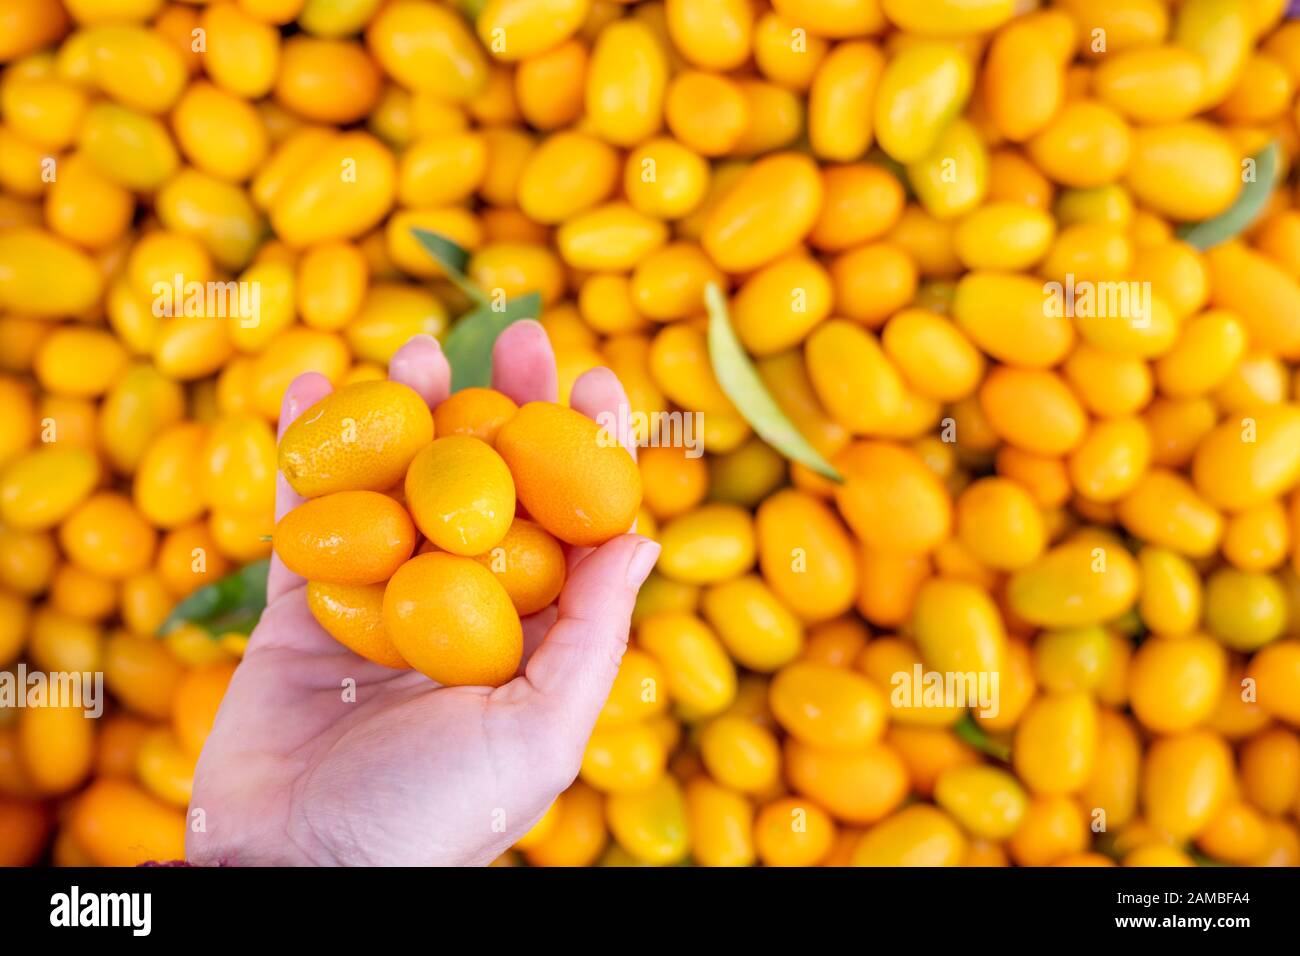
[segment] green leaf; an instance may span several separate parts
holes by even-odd
[[[725,298],[716,283],[708,283],[705,292],[705,301],[709,316],[708,329],[708,344],[713,370],[724,392],[761,438],[788,458],[801,463],[827,478],[842,483],[844,479],[792,424],[764,386],[752,362],[737,338],[730,322]]]
[[[541,301],[538,293],[529,293],[507,301],[502,309],[494,309],[494,304],[465,273],[469,260],[469,253],[444,236],[423,229],[411,229],[412,234],[439,264],[450,278],[477,306],[457,322],[443,342],[443,350],[452,370],[452,390],[457,391],[469,387],[489,387],[491,382],[491,352],[497,337],[508,325],[523,318],[536,318],[540,315]]]
[[[975,722],[971,715],[968,711],[953,727],[955,734],[966,743],[978,750],[1002,762],[1009,762],[1012,755],[1010,746],[988,736]]]
[[[248,565],[220,580],[197,590],[178,604],[158,630],[159,637],[168,634],[187,623],[199,626],[215,637],[232,632],[247,634],[253,629],[266,605],[266,591],[269,560],[264,559]]]
[[[540,296],[534,292],[507,301],[503,310],[497,311],[486,305],[482,305],[460,319],[447,336],[443,344],[443,351],[452,367],[452,392],[471,387],[489,387],[491,383],[491,361],[492,349],[498,335],[508,326],[517,320],[539,317],[541,306]]]
[[[1277,142],[1272,141],[1254,157],[1256,168],[1255,180],[1245,184],[1231,207],[1220,215],[1201,222],[1182,226],[1177,231],[1177,236],[1202,251],[1208,250],[1237,236],[1252,224],[1268,203],[1279,171],[1280,148]]]
[[[411,233],[423,247],[442,268],[450,280],[464,293],[480,306],[489,306],[488,298],[467,276],[465,271],[468,267],[469,253],[451,240],[439,234],[424,229],[412,229]]]

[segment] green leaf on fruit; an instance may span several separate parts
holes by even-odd
[[[159,628],[158,636],[164,636],[187,624],[198,626],[215,638],[228,633],[250,634],[266,605],[269,560],[264,559],[250,564],[214,583],[200,588],[180,602]]]
[[[460,319],[448,334],[442,348],[452,368],[452,392],[471,387],[490,388],[493,345],[501,332],[515,321],[539,317],[541,308],[540,296],[534,292],[504,302],[501,309],[495,309],[491,306],[480,306]]]
[[[708,345],[712,367],[722,389],[744,418],[761,438],[787,458],[801,463],[830,480],[843,483],[843,477],[811,444],[790,421],[764,385],[753,363],[736,336],[730,321],[726,301],[721,289],[714,283],[708,283],[705,292],[705,302],[708,313]]]
[[[1268,203],[1278,175],[1280,163],[1280,147],[1274,140],[1252,158],[1255,166],[1255,178],[1243,186],[1232,206],[1218,216],[1196,223],[1182,226],[1177,231],[1178,237],[1200,250],[1205,251],[1233,239],[1244,231],[1257,219]]]
[[[1011,760],[1012,754],[1010,746],[989,736],[975,721],[968,711],[953,727],[954,733],[963,741],[975,749],[1004,763]]]

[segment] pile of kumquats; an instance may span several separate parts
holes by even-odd
[[[414,334],[438,336],[457,373],[454,338],[498,303],[539,316],[557,355],[561,405],[578,374],[605,365],[624,382],[640,460],[610,447],[589,501],[664,549],[636,607],[630,645],[575,782],[502,863],[541,865],[1300,865],[1300,199],[1291,167],[1300,146],[1300,21],[1273,0],[0,0],[0,864],[123,865],[182,857],[195,762],[258,611],[272,544],[311,578],[317,617],[391,576],[422,594],[418,568],[454,561],[497,610],[506,663],[486,653],[413,665],[451,683],[498,683],[516,656],[518,619],[554,598],[560,580],[482,555],[517,532],[530,555],[576,539],[521,496],[532,519],[488,527],[478,542],[441,540],[418,509],[451,459],[486,490],[557,468],[509,407],[488,437],[409,408],[411,457],[381,476],[379,458],[344,458],[351,479],[309,487],[324,439],[296,425],[277,450],[276,421],[286,385],[303,371],[322,372],[345,397],[382,392],[388,359]],[[334,521],[406,535],[398,564],[361,570],[358,552],[321,566],[310,542]],[[275,478],[301,462],[312,528],[274,525]],[[56,674],[103,674],[98,716],[54,699]],[[388,634],[333,632],[362,653],[418,656],[384,606]],[[48,707],[14,695],[32,675],[50,677]],[[481,424],[494,399],[468,390],[453,396]],[[318,496],[372,496],[358,512]]]

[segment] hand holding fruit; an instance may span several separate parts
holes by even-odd
[[[238,864],[468,864],[489,862],[527,831],[576,775],[583,749],[619,666],[637,590],[659,554],[654,542],[626,533],[640,500],[639,476],[629,452],[598,441],[593,418],[627,400],[607,369],[589,371],[574,385],[570,411],[555,404],[555,362],[543,329],[528,321],[503,332],[493,352],[493,390],[464,391],[449,399],[450,370],[435,341],[415,338],[393,357],[390,382],[354,386],[332,396],[322,377],[304,374],[287,392],[284,404],[276,537],[265,612],[232,683],[198,765],[192,809],[203,810],[206,831],[188,834],[187,856],[192,862]],[[516,491],[529,516],[516,516]]]

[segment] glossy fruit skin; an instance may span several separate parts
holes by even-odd
[[[129,710],[154,719],[164,719],[170,715],[179,685],[185,669],[163,644],[150,637],[142,637],[123,632],[112,635],[104,642],[103,663],[105,686]]]
[[[518,409],[517,405],[505,395],[491,389],[468,388],[460,390],[437,405],[432,412],[436,435],[444,437],[454,434],[466,434],[495,446],[495,437],[500,429]]]
[[[72,831],[79,845],[96,864],[106,866],[132,866],[149,861],[183,859],[186,819],[182,810],[165,805],[130,782],[104,779],[93,784],[77,802],[71,822]]]
[[[0,474],[0,518],[13,527],[31,530],[46,530],[56,525],[89,494],[99,481],[101,472],[99,463],[93,454],[84,449],[51,446],[29,453],[14,462]]]
[[[831,851],[835,836],[835,824],[827,813],[815,803],[805,799],[785,797],[766,804],[759,813],[755,825],[755,844],[759,859],[767,866],[814,866],[824,861]]]
[[[25,767],[35,788],[45,794],[58,794],[68,792],[82,783],[92,769],[95,728],[91,718],[86,715],[81,707],[63,706],[26,707],[22,712],[18,728],[18,739]]]
[[[677,703],[702,717],[718,714],[735,699],[737,683],[735,667],[721,643],[711,629],[691,613],[678,611],[661,611],[641,621],[637,633],[639,646],[654,658],[663,669],[668,695]]]
[[[308,606],[317,622],[338,641],[364,658],[393,669],[410,669],[409,665],[392,644],[384,631],[383,614],[384,584],[344,585],[314,581],[307,584],[307,598]]]
[[[803,646],[803,626],[758,576],[746,575],[735,579],[714,584],[705,591],[702,601],[703,614],[716,630],[732,657],[744,666],[759,672],[770,672],[787,664],[798,656]]]
[[[832,618],[848,609],[852,604],[859,575],[852,539],[831,509],[813,495],[793,489],[784,489],[766,498],[756,511],[755,524],[759,565],[765,580],[775,593],[805,622],[814,622]]]
[[[1300,455],[1296,443],[1300,430],[1300,407],[1284,404],[1250,410],[1235,419],[1230,418],[1207,435],[1197,447],[1192,474],[1197,489],[1213,504],[1226,510],[1237,511],[1263,503],[1294,484],[1300,473]]]
[[[490,445],[476,438],[454,435],[434,441],[418,452],[410,463],[404,484],[406,502],[420,531],[441,550],[465,556],[480,555],[498,545],[506,535],[515,514],[515,488],[510,469]]]
[[[952,767],[941,773],[935,784],[935,801],[956,818],[969,832],[987,839],[1003,839],[1010,836],[1018,826],[1027,808],[1028,797],[1015,779],[1004,771],[984,766]]]
[[[799,740],[810,745],[835,750],[854,750],[878,740],[883,735],[885,724],[885,697],[871,682],[847,669],[796,661],[779,671],[771,683],[770,698],[773,715],[786,730]]]
[[[872,434],[900,413],[903,399],[903,381],[889,363],[876,338],[853,322],[835,319],[822,324],[810,337],[805,350],[805,358],[814,389],[831,416],[855,434]],[[850,367],[857,367],[862,374],[854,378],[845,374]]]
[[[527,157],[519,175],[518,200],[523,211],[538,222],[549,224],[566,220],[597,205],[613,191],[618,178],[619,160],[617,152],[603,141],[579,131],[561,131],[548,139]]]
[[[1149,749],[1144,760],[1141,799],[1145,815],[1153,825],[1177,838],[1186,838],[1202,828],[1226,800],[1232,772],[1232,753],[1221,739],[1205,731],[1195,730],[1157,740]]]
[[[847,481],[835,490],[835,500],[847,524],[870,549],[894,554],[918,554],[929,550],[947,535],[951,522],[951,504],[941,484],[913,452],[897,444],[872,440],[860,442],[848,447],[837,460],[847,473]]]
[[[583,780],[601,792],[609,794],[632,793],[645,789],[664,775],[668,753],[662,740],[647,723],[642,722],[609,729],[597,730],[588,741],[581,764],[580,774]]]
[[[882,744],[872,744],[855,751],[831,751],[810,747],[792,739],[787,739],[784,752],[787,775],[793,788],[818,802],[840,821],[855,824],[872,823],[882,819],[898,806],[906,794],[908,785],[907,768],[895,752]]]
[[[1278,815],[1294,804],[1300,780],[1297,770],[1300,766],[1300,741],[1293,731],[1283,728],[1274,728],[1251,737],[1241,751],[1241,774],[1245,795],[1254,806],[1271,815]]]
[[[1225,679],[1226,657],[1220,645],[1206,637],[1191,636],[1175,640],[1155,640],[1139,648],[1130,667],[1130,697],[1135,714],[1146,727],[1159,732],[1174,732],[1191,729],[1207,718],[1216,705]]]
[[[927,154],[935,145],[943,130],[962,107],[972,88],[973,75],[969,62],[950,44],[920,42],[903,51],[888,64],[881,79],[875,105],[874,126],[882,147],[890,156],[902,163],[914,162]]]
[[[391,155],[377,140],[365,133],[348,133],[325,142],[276,195],[270,209],[270,219],[278,234],[291,245],[304,246],[310,243],[359,236],[380,221],[392,205],[396,191],[396,164]],[[339,172],[345,163],[355,163],[357,185],[364,186],[364,193],[345,193],[348,184],[341,182]]]
[[[546,837],[527,850],[527,861],[538,866],[586,866],[594,863],[606,845],[608,834],[604,814],[604,799],[597,791],[581,782],[577,782],[557,799],[557,819]]]
[[[59,530],[60,544],[71,559],[86,569],[112,579],[119,579],[144,569],[153,557],[157,534],[125,497],[109,492],[100,492],[87,499],[66,517]]]
[[[692,849],[697,860],[704,866],[752,866],[756,856],[753,833],[754,810],[749,800],[700,776],[687,783],[685,794],[688,822],[692,836]]]
[[[636,20],[613,25],[603,30],[592,52],[588,70],[585,98],[586,110],[595,128],[606,141],[621,146],[630,146],[654,133],[662,122],[663,99],[667,77],[667,65],[663,51],[649,26]]]
[[[666,709],[668,702],[662,669],[654,658],[638,648],[630,646],[625,652],[613,685],[597,720],[597,728],[618,727],[655,717]]]
[[[870,109],[884,65],[884,59],[877,47],[867,42],[852,42],[839,45],[823,60],[814,76],[809,95],[809,133],[815,154],[826,159],[846,161],[859,158],[871,144],[873,132],[869,123],[853,121],[855,117],[866,114]]]
[[[1230,142],[1215,127],[1203,122],[1165,123],[1159,128],[1137,129],[1133,141],[1133,154],[1126,180],[1128,187],[1138,199],[1157,211],[1176,219],[1203,219],[1219,214],[1231,204],[1241,187],[1240,168]]]
[[[386,495],[369,491],[347,491],[308,500],[284,516],[275,526],[274,545],[276,552],[291,570],[309,579],[336,584],[366,585],[387,581],[410,555],[414,547],[414,525],[404,508]]]
[[[665,520],[697,507],[708,492],[709,478],[708,466],[702,457],[690,458],[684,449],[652,446],[638,451],[638,467],[642,475],[643,505],[657,518]]]
[[[183,388],[146,364],[134,364],[119,378],[105,398],[98,423],[99,438],[113,468],[120,473],[129,474],[136,470],[150,441],[164,429],[181,421],[185,412],[185,396]]]
[[[852,854],[852,864],[860,866],[958,866],[965,853],[966,839],[949,817],[935,808],[925,805],[916,805],[904,809],[868,830]]]
[[[561,592],[566,576],[565,552],[559,542],[536,523],[516,516],[502,539],[490,549],[475,556],[475,560],[493,572],[507,591],[516,610],[521,617],[537,613],[555,602]]]
[[[383,491],[399,483],[416,452],[434,439],[433,418],[426,403],[410,387],[391,381],[357,383],[333,393],[302,413],[282,434],[278,453],[279,467],[295,491],[304,497],[315,497],[340,491],[366,490]]]
[[[823,193],[821,178],[814,164],[805,157],[787,153],[766,157],[746,170],[735,185],[710,212],[700,242],[718,267],[729,272],[749,271],[788,251],[811,229],[820,210]]]
[[[927,667],[946,672],[1001,672],[1005,657],[1006,636],[996,608],[985,592],[970,583],[944,578],[934,578],[922,584],[916,595],[911,624],[917,646]]]
[[[1122,613],[1135,599],[1138,585],[1136,564],[1122,548],[1102,542],[1079,541],[1055,547],[1033,564],[1015,573],[1008,585],[1008,600],[1014,610],[1024,618],[1041,626],[1068,627],[1102,622]]]
[[[58,328],[44,341],[35,357],[34,370],[39,382],[50,392],[84,398],[96,398],[109,392],[127,370],[127,355],[121,344],[101,329]],[[99,361],[90,361],[90,356],[97,353]]]
[[[146,447],[136,470],[133,486],[133,499],[138,510],[157,527],[168,529],[180,526],[202,516],[204,509],[204,477],[203,456],[209,433],[207,427],[200,424],[187,422],[171,426],[160,431]]]
[[[601,425],[572,410],[551,403],[533,402],[526,404],[497,432],[496,447],[514,477],[519,501],[535,521],[561,541],[582,546],[595,546],[629,529],[641,502],[641,479],[634,460]]]
[[[759,723],[737,715],[724,714],[707,723],[700,736],[701,757],[711,776],[721,784],[742,793],[760,794],[768,791],[778,781],[780,769],[780,747],[773,733]]]
[[[917,290],[919,278],[917,267],[909,255],[899,244],[887,240],[866,244],[843,252],[829,264],[838,308],[845,316],[874,328],[885,322],[889,315],[912,300]]]
[[[1064,795],[1034,796],[1030,802],[1021,825],[1012,836],[1008,848],[1013,861],[1020,866],[1046,866],[1083,851],[1086,846],[1089,832],[1086,817],[1076,799]]]
[[[1300,724],[1300,706],[1295,703],[1294,691],[1300,684],[1300,642],[1292,640],[1274,642],[1259,651],[1251,661],[1248,672],[1257,682],[1261,709],[1294,727]]]
[[[273,505],[275,490],[275,451],[273,434],[266,422],[246,413],[223,418],[207,432],[207,440],[201,456],[203,464],[203,494],[210,507],[250,513],[256,512],[267,513]]]
[[[236,664],[232,661],[218,661],[197,666],[190,670],[179,684],[172,705],[172,732],[176,743],[192,757],[198,756],[217,716],[217,711],[234,675]]]
[[[607,816],[611,832],[623,847],[636,858],[648,863],[666,865],[680,861],[686,855],[689,845],[686,803],[680,787],[673,777],[666,775],[646,789],[633,793],[612,795],[607,802]]]
[[[513,678],[522,656],[522,629],[507,592],[488,569],[470,559],[438,552],[419,555],[397,568],[384,591],[383,624],[390,641],[404,660],[430,678],[444,685],[498,686]],[[474,615],[464,614],[472,606]]]
[[[752,519],[745,510],[732,505],[707,504],[670,522],[661,530],[659,538],[662,548],[659,565],[662,572],[673,579],[689,584],[709,584],[733,578],[752,567],[755,557],[755,545]]]
[[[172,733],[166,730],[150,731],[141,742],[136,759],[136,775],[147,792],[167,804],[178,807],[187,807],[192,798],[194,771],[196,758],[181,749]]]
[[[1042,696],[1032,703],[1019,722],[1013,745],[1014,764],[1017,774],[1036,794],[1069,794],[1082,786],[1091,773],[1096,754],[1098,729],[1096,706],[1086,693],[1076,691]]]

